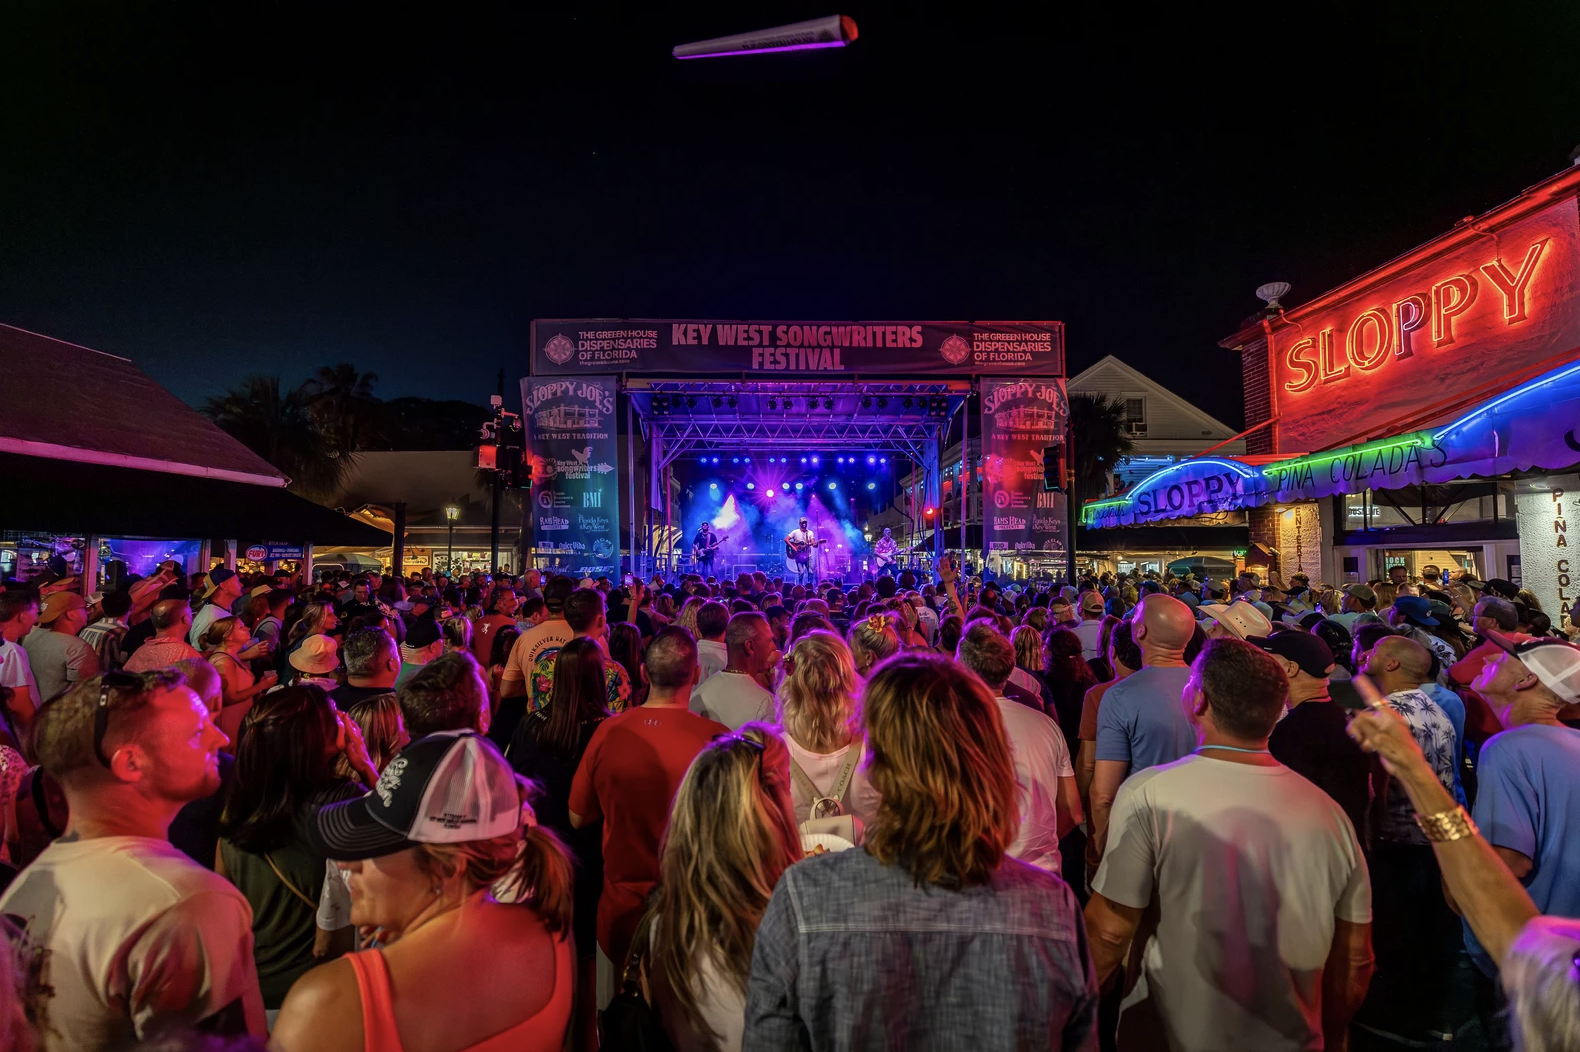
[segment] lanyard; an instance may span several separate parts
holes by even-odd
[[[1205,750],[1210,749],[1250,754],[1270,754],[1270,749],[1253,749],[1220,745],[1204,745],[1197,748],[1192,752],[1198,754]]]

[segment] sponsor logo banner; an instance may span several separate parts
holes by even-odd
[[[1065,557],[1069,546],[1068,501],[1063,493],[1043,491],[1043,449],[1066,442],[1069,413],[1065,382],[1061,377],[1044,379],[990,380],[982,381],[983,493],[987,508],[985,541],[988,550]]]
[[[537,548],[566,556],[561,567],[580,575],[616,574],[618,570],[619,532],[618,492],[616,483],[617,441],[615,426],[616,382],[613,376],[588,376],[562,379],[529,377],[521,381],[526,438],[526,454],[531,473],[531,498],[528,505]],[[571,361],[575,350],[558,343],[552,353]]]
[[[618,372],[685,373],[729,372],[747,374],[748,379],[791,379],[802,376],[913,374],[949,369],[980,375],[1063,376],[1064,367],[1062,322],[807,322],[650,319],[620,320],[537,320],[532,323],[532,375],[539,376]],[[574,414],[556,419],[561,429],[582,423]]]

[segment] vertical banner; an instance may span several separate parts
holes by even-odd
[[[618,576],[620,539],[617,462],[616,379],[610,375],[572,378],[530,377],[521,380],[527,458],[531,469],[530,518],[537,549],[551,567],[579,576]]]
[[[1068,498],[1063,491],[1043,491],[1043,449],[1067,442],[1069,411],[1064,378],[1024,380],[981,380],[984,546],[990,558],[995,554],[1043,562],[1066,561],[1069,549]]]
[[[1519,529],[1521,585],[1533,592],[1556,625],[1566,621],[1580,599],[1580,499],[1580,475],[1567,474],[1524,480],[1515,483]],[[1503,576],[1504,567],[1488,566],[1482,569],[1487,578]],[[1570,547],[1568,528],[1572,521],[1577,527],[1575,547]]]

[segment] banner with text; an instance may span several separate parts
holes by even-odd
[[[740,373],[753,380],[789,380],[804,376],[823,377],[950,372],[973,375],[1063,376],[1063,328],[1061,322],[804,322],[653,319],[539,320],[531,322],[531,372],[535,375],[577,375],[593,372],[654,373]]]
[[[984,543],[989,553],[1026,556],[1036,553],[1064,558],[1069,546],[1068,502],[1065,492],[1043,490],[1043,449],[1067,442],[1069,411],[1065,382],[1061,377],[1038,380],[983,380],[981,387],[982,423]]]
[[[552,566],[579,576],[617,575],[619,568],[620,534],[617,479],[616,380],[611,375],[556,379],[527,377],[521,381],[527,459],[531,469],[530,516],[536,547]]]

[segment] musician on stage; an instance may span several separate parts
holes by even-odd
[[[695,535],[692,545],[694,571],[706,577],[714,576],[714,560],[716,552],[722,541],[714,534],[710,522],[704,521]]]
[[[806,584],[816,579],[809,567],[813,550],[819,543],[814,534],[809,528],[808,518],[802,516],[799,521],[799,528],[787,535],[785,544],[788,568],[797,574],[797,584]]]
[[[874,575],[880,574],[895,575],[898,558],[898,543],[892,538],[891,529],[885,526],[882,537],[874,544]]]

